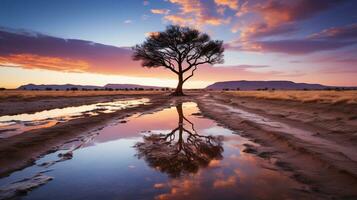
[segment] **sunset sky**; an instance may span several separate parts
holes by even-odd
[[[45,84],[63,84],[67,83],[93,85],[103,85],[109,83],[128,83],[174,87],[176,83],[175,75],[164,69],[149,69],[141,67],[139,62],[131,60],[131,47],[144,41],[150,33],[164,30],[167,25],[176,24],[193,27],[207,33],[214,39],[223,40],[225,45],[225,64],[213,66],[203,66],[198,69],[195,77],[185,84],[185,88],[201,88],[216,81],[235,80],[289,80],[297,82],[318,83],[337,86],[357,86],[357,1],[353,0],[203,0],[96,0],[0,0],[0,87],[15,88],[26,83]]]

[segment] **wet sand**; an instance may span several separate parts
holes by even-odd
[[[238,97],[230,95],[226,93],[213,92],[203,97],[198,98],[198,104],[203,114],[234,130],[241,131],[241,134],[262,145],[260,146],[247,146],[246,151],[257,155],[273,162],[282,170],[290,172],[292,177],[311,186],[311,190],[319,192],[331,198],[355,198],[357,194],[357,152],[356,143],[357,131],[356,120],[354,117],[357,112],[355,105],[339,104],[325,104],[300,102],[280,100],[259,99],[250,97]]]
[[[12,172],[23,168],[34,163],[34,162],[38,157],[56,149],[63,144],[68,141],[83,134],[87,134],[95,129],[101,128],[103,126],[111,120],[124,118],[137,113],[147,112],[164,106],[167,102],[169,98],[165,95],[161,96],[145,97],[151,99],[151,104],[144,105],[140,105],[136,107],[120,110],[113,113],[102,113],[99,115],[71,120],[65,123],[60,123],[49,128],[39,129],[29,131],[13,137],[1,139],[0,142],[0,177],[5,176]],[[83,100],[81,105],[88,101]],[[144,96],[136,96],[140,98]]]
[[[88,134],[105,126],[110,120],[123,119],[136,113],[151,112],[165,108],[175,101],[195,101],[204,116],[209,118],[251,140],[259,145],[253,145],[246,144],[244,152],[253,154],[268,161],[276,167],[272,169],[286,174],[292,178],[308,186],[304,191],[313,194],[317,193],[328,199],[350,199],[357,198],[357,150],[356,146],[357,140],[357,105],[341,103],[331,104],[313,102],[302,102],[272,99],[261,99],[250,97],[239,97],[219,92],[211,92],[209,93],[192,93],[185,97],[171,97],[167,95],[135,95],[135,97],[146,97],[151,99],[151,104],[130,108],[112,113],[106,113],[86,118],[76,119],[48,128],[30,131],[15,137],[0,140],[0,176],[5,176],[14,171],[32,164],[40,156],[55,150],[65,143],[81,135]],[[27,112],[33,112],[47,109],[92,103],[112,101],[114,97],[110,96],[103,97],[78,97],[36,100],[27,105],[23,102],[0,102],[8,108],[0,110],[0,115]],[[16,109],[10,110],[13,105]]]

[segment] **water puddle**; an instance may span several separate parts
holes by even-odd
[[[35,177],[42,175],[36,189],[31,181],[29,192],[23,199],[138,199],[278,199],[298,198],[301,193],[301,185],[297,183],[279,171],[269,162],[251,154],[243,153],[244,144],[256,145],[228,129],[220,126],[211,120],[200,116],[196,103],[190,102],[185,102],[151,114],[137,115],[126,119],[125,123],[115,122],[79,140],[75,140],[65,145],[61,150],[47,155],[36,161],[36,165],[26,168],[0,180],[0,194],[13,194],[17,183],[22,180],[31,180]]]
[[[66,122],[73,119],[92,116],[97,115],[100,113],[111,113],[123,109],[136,106],[142,104],[148,103],[150,99],[144,98],[138,99],[131,99],[112,101],[113,102],[98,103],[86,105],[70,107],[47,110],[30,114],[25,113],[23,114],[12,115],[0,116],[0,138],[7,138],[12,136],[17,135],[30,130],[50,127],[62,122]]]

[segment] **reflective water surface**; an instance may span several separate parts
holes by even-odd
[[[298,198],[300,185],[278,171],[266,161],[253,155],[242,152],[245,144],[257,145],[227,129],[218,125],[213,121],[199,115],[199,111],[196,104],[192,102],[184,102],[151,114],[139,115],[128,118],[126,123],[113,123],[81,140],[68,143],[62,150],[50,154],[38,160],[35,165],[14,173],[10,176],[0,180],[0,192],[9,194],[21,183],[28,185],[33,183],[40,185],[22,199],[176,199],[286,199],[293,196]]]
[[[126,108],[136,106],[140,104],[148,103],[150,99],[144,98],[134,99],[119,100],[110,102],[98,103],[86,105],[77,106],[61,108],[54,109],[42,111],[31,114],[23,113],[25,114],[10,115],[0,116],[0,138],[5,138],[20,134],[26,131],[35,129],[51,127],[59,123],[68,121],[72,119],[91,116],[99,114],[100,112],[105,113],[109,113]]]

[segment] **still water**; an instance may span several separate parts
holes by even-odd
[[[170,199],[294,199],[299,197],[301,185],[297,183],[273,167],[269,162],[254,155],[243,152],[244,144],[256,145],[237,133],[220,126],[212,120],[202,117],[196,103],[190,102],[183,102],[154,113],[133,116],[127,119],[126,123],[114,122],[100,130],[95,131],[87,140],[75,141],[67,144],[63,149],[45,156],[37,161],[36,165],[26,168],[0,180],[0,188],[3,194],[8,193],[22,183],[32,185],[34,189],[22,198],[30,200],[54,199]],[[62,155],[71,155],[66,157]]]
[[[110,102],[98,103],[78,106],[74,106],[62,108],[58,108],[49,110],[42,111],[30,114],[26,113],[22,114],[0,116],[0,138],[6,138],[23,133],[23,132],[28,131],[35,129],[46,128],[56,125],[58,123],[66,122],[73,119],[92,116],[101,113],[110,113],[119,110],[131,107],[150,102],[148,98],[141,98],[139,99],[134,99],[118,100]]]

